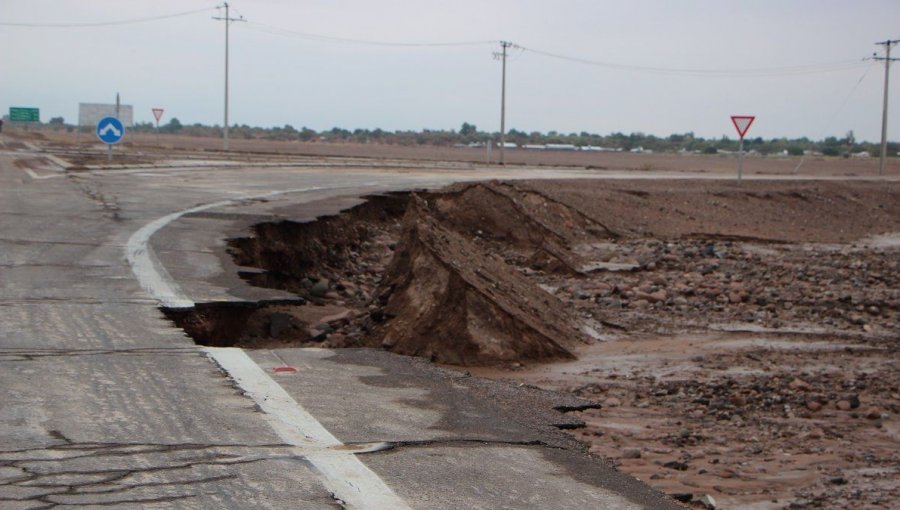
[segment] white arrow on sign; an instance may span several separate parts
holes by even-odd
[[[107,123],[104,127],[99,130],[99,136],[106,136],[110,131],[117,137],[121,137],[122,133],[117,129],[115,127],[112,123]]]

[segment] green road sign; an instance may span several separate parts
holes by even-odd
[[[39,108],[21,107],[10,107],[9,112],[9,120],[13,122],[39,122]]]

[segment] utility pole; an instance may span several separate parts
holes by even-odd
[[[239,21],[245,21],[243,17],[233,18],[229,17],[229,5],[227,1],[217,8],[225,8],[225,17],[213,17],[213,19],[225,21],[225,76],[224,99],[224,150],[229,150],[229,121],[228,117],[229,105],[229,28],[230,22]]]
[[[886,52],[886,57],[880,57],[874,56],[873,60],[883,60],[885,64],[884,91],[882,128],[881,139],[881,153],[879,175],[883,176],[885,172],[887,151],[887,129],[888,107],[890,61],[899,59],[890,57],[892,46],[900,43],[900,40],[888,40],[874,44],[885,46]]]
[[[502,62],[501,102],[501,120],[500,143],[500,164],[505,166],[505,107],[506,85],[506,71],[507,49],[513,45],[513,43],[506,41],[500,41],[502,52],[494,54],[495,58],[500,58]]]

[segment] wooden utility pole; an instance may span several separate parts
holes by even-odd
[[[229,5],[227,1],[217,8],[225,8],[225,17],[214,17],[213,19],[225,21],[225,56],[224,105],[224,129],[223,134],[224,146],[224,150],[229,150],[229,59],[229,26],[231,22],[238,21],[245,21],[243,17],[233,18],[229,17]]]
[[[883,60],[885,64],[884,89],[883,106],[882,130],[881,137],[881,155],[880,160],[879,175],[883,176],[885,174],[887,151],[887,128],[888,108],[889,86],[889,80],[890,64],[892,60],[900,60],[900,59],[890,57],[892,46],[900,43],[900,40],[887,40],[875,44],[885,46],[886,52],[886,57],[873,57],[874,60]]]
[[[506,41],[500,41],[502,50],[500,54],[494,54],[501,59],[502,63],[501,97],[501,115],[500,138],[500,164],[505,166],[505,110],[506,82],[506,73],[507,49],[513,45],[513,43]]]

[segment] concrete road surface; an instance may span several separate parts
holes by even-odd
[[[197,302],[277,298],[280,293],[247,287],[224,252],[224,239],[269,216],[308,218],[346,206],[360,193],[438,185],[460,180],[491,177],[487,173],[430,164],[428,169],[292,167],[264,168],[225,166],[103,169],[65,172],[56,161],[41,158],[41,147],[27,147],[0,136],[0,471],[0,505],[3,509],[70,507],[177,508],[310,508],[419,509],[678,508],[672,501],[589,456],[558,428],[576,425],[577,418],[555,411],[584,404],[535,389],[490,382],[380,351],[291,349],[249,351],[198,346],[160,313],[159,306],[185,307]],[[536,170],[495,172],[497,177],[560,175]]]

